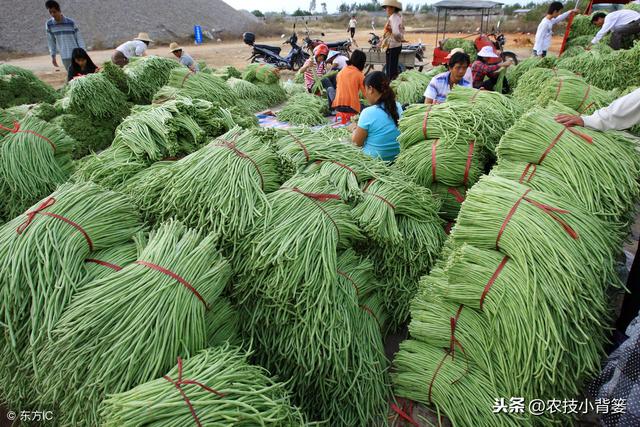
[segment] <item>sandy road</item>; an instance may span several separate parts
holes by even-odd
[[[242,67],[248,63],[247,59],[250,55],[252,49],[239,40],[219,43],[212,42],[204,45],[196,46],[185,46],[185,50],[189,52],[196,60],[203,60],[211,67],[219,67],[227,65]],[[54,68],[48,55],[44,55],[12,59],[6,62],[34,71],[40,78],[56,87],[63,85],[67,74]],[[507,34],[507,48],[515,52],[522,57],[530,56],[531,45],[532,37],[516,34]],[[431,62],[431,53],[435,44],[435,34],[417,31],[409,28],[406,38],[411,42],[421,42],[426,44],[427,60]],[[95,63],[102,63],[110,58],[112,50],[99,50],[89,52]],[[325,30],[325,41],[337,41],[345,38],[346,34],[344,30]],[[369,36],[367,31],[363,30],[356,33],[356,41],[361,48],[367,49],[369,45],[367,41]],[[148,53],[173,58],[166,46],[157,47],[153,45]],[[278,38],[259,38],[258,42],[263,44],[280,45],[283,39]],[[553,50],[558,51],[561,40],[559,37],[554,40]],[[282,54],[287,55],[289,48],[284,45]],[[311,37],[320,37],[320,31],[316,31]]]

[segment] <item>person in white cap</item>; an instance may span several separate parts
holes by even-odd
[[[347,66],[348,58],[339,52],[335,51],[329,51],[327,59],[327,66],[332,70],[341,70]]]
[[[184,52],[183,48],[179,46],[177,42],[172,42],[169,47],[170,53],[173,53],[178,59],[181,64],[185,66],[191,71],[195,73],[199,71],[199,66],[190,55]]]
[[[135,57],[145,56],[147,48],[152,41],[147,33],[141,31],[137,37],[130,41],[125,42],[116,48],[112,55],[112,62],[116,65],[123,67],[129,63],[130,58]]]
[[[399,58],[402,48],[402,44],[404,40],[405,29],[402,16],[400,13],[402,10],[402,4],[396,0],[383,0],[381,4],[382,8],[387,12],[388,20],[384,27],[383,42],[382,46],[386,51],[386,73],[390,80],[394,80],[399,75]]]
[[[554,25],[565,20],[580,10],[576,9],[560,14],[565,5],[558,1],[554,1],[549,6],[546,14],[541,21],[537,29],[534,45],[533,52],[535,56],[545,57],[549,48],[551,45]]]
[[[472,64],[471,69],[473,77],[473,88],[480,89],[493,90],[498,80],[500,69],[509,67],[512,63],[511,60],[494,64],[489,64],[487,60],[489,58],[499,58],[499,55],[496,54],[491,46],[485,46],[478,52],[476,61]],[[505,79],[504,91],[508,93],[508,85]]]
[[[448,62],[450,60],[452,56],[456,53],[465,53],[464,49],[460,48],[453,48],[445,58]],[[471,67],[468,67],[464,77],[465,80],[471,82],[472,80],[472,74]],[[448,68],[448,63],[444,66]]]

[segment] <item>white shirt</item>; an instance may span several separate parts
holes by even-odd
[[[596,44],[609,32],[640,19],[640,13],[627,9],[617,10],[606,15],[603,26],[593,39],[591,43]]]
[[[555,18],[549,19],[545,16],[541,21],[537,29],[534,46],[533,50],[538,54],[542,54],[542,52],[547,51],[551,45],[552,38],[553,32],[553,26],[558,23],[568,18],[571,12],[571,10],[562,14]]]
[[[424,97],[436,101],[436,103],[442,103],[446,101],[447,96],[451,90],[449,80],[450,72],[446,71],[433,77],[426,90],[425,89]],[[458,85],[471,88],[472,84],[471,80],[466,80],[466,77],[463,78],[458,84]]]
[[[336,69],[341,70],[347,66],[347,64],[348,58],[343,55],[339,54],[333,58],[332,63],[336,65],[337,65]],[[333,52],[331,51],[328,56],[331,56]]]
[[[350,18],[349,24],[349,28],[356,28],[357,21],[355,21],[357,20],[352,18],[351,20]]]
[[[146,52],[147,46],[145,43],[139,40],[131,40],[133,41],[128,41],[122,44],[115,49],[120,52],[128,59],[132,57],[136,57],[141,56]]]
[[[597,111],[590,116],[582,116],[586,128],[587,127],[603,131],[610,130],[621,130],[628,129],[640,123],[640,88],[625,96],[618,99],[608,106]]]

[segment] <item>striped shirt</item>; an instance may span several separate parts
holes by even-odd
[[[446,101],[447,96],[451,90],[451,87],[449,81],[450,72],[448,71],[433,77],[424,94],[425,98],[432,99],[438,103],[442,103]],[[458,82],[459,85],[465,87],[472,87],[471,81],[466,80],[466,76]]]
[[[316,64],[314,60],[311,58],[307,61],[311,61],[311,66],[306,70],[304,74],[305,84],[308,90],[312,89],[315,82],[314,77],[313,67],[315,67],[315,73],[317,77],[321,77],[326,74],[325,61]]]
[[[79,47],[85,49],[85,43],[75,23],[72,19],[63,16],[62,22],[56,22],[54,18],[50,18],[46,23],[46,30],[48,46],[51,56],[55,56],[58,54],[64,59],[70,59],[74,49]]]

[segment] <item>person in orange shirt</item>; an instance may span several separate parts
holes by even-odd
[[[364,94],[364,81],[365,77],[363,72],[366,62],[366,54],[360,50],[355,50],[352,54],[350,59],[347,63],[347,67],[343,68],[336,77],[337,86],[335,98],[332,104],[333,109],[336,110],[336,121],[345,124],[355,115],[361,111],[360,94]]]

